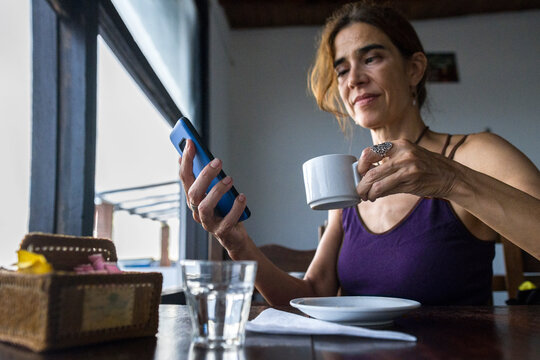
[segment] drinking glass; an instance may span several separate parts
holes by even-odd
[[[243,345],[245,337],[245,326],[248,319],[257,267],[256,261],[216,261],[194,260],[182,260],[180,263],[184,290],[192,324],[192,342],[197,346],[213,349],[225,349],[239,347]]]

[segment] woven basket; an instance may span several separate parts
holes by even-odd
[[[40,275],[30,275],[4,270],[0,271],[0,340],[21,345],[38,352],[47,350],[134,337],[153,336],[158,332],[158,313],[162,284],[162,273],[150,273],[125,272],[118,274],[78,274],[66,271],[57,271],[72,269],[77,265],[89,263],[88,256],[100,252],[107,261],[116,261],[116,251],[111,240],[86,237],[77,237],[35,233],[26,235],[20,248],[43,254],[54,268],[56,272]]]

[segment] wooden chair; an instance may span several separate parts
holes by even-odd
[[[263,254],[267,257],[280,269],[287,272],[305,272],[309,266],[314,256],[316,249],[308,250],[298,250],[275,244],[267,244],[259,247]]]
[[[525,281],[530,281],[540,288],[540,261],[507,240],[503,238],[501,238],[503,249],[505,268],[506,275],[494,275],[492,285],[493,291],[507,291],[509,298],[516,298],[519,286]]]
[[[263,254],[279,268],[284,271],[290,273],[294,276],[298,276],[306,272],[314,256],[316,250],[298,250],[275,244],[267,244],[259,247]],[[258,305],[267,304],[266,302],[259,292],[255,289],[253,294],[252,303]],[[297,275],[292,273],[300,273]]]
[[[312,260],[316,250],[300,250],[289,248],[285,246],[274,244],[267,244],[259,247],[263,254],[271,260],[277,267],[286,272],[305,272]],[[229,258],[219,243],[210,233],[208,237],[209,245],[209,260],[225,260]]]

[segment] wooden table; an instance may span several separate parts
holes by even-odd
[[[478,307],[421,307],[396,320],[395,325],[389,328],[418,336],[418,343],[333,336],[306,336],[274,335],[247,333],[245,347],[239,351],[220,353],[208,353],[190,347],[190,322],[186,306],[161,305],[158,337],[132,339],[41,354],[36,354],[21,348],[0,343],[0,359],[27,360],[44,359],[96,359],[134,359],[138,360],[163,359],[221,360],[277,359],[281,360],[326,359],[442,359],[540,359],[540,306]],[[253,306],[250,319],[261,312],[265,307]],[[280,309],[293,312],[298,312],[288,306]]]

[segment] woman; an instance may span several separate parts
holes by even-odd
[[[364,149],[359,159],[358,170],[363,177],[357,188],[362,201],[357,207],[329,211],[328,225],[304,279],[296,279],[279,270],[257,248],[238,219],[247,202],[244,195],[238,196],[232,211],[224,218],[216,217],[214,208],[221,195],[233,185],[230,178],[224,179],[205,196],[205,189],[221,169],[221,162],[215,159],[195,181],[192,171],[193,144],[188,144],[181,160],[180,176],[195,220],[199,222],[221,242],[233,260],[252,259],[259,262],[256,286],[270,304],[287,304],[291,298],[314,296],[335,296],[341,288],[341,294],[395,296],[414,299],[426,304],[485,304],[491,297],[491,264],[494,254],[494,240],[503,236],[540,259],[540,177],[538,169],[521,153],[504,139],[489,133],[452,136],[431,131],[424,124],[419,111],[426,97],[425,83],[427,62],[422,46],[412,26],[393,9],[363,2],[344,6],[329,19],[323,31],[315,63],[310,76],[311,87],[320,108],[336,114],[343,130],[347,129],[346,114],[357,125],[370,130],[375,146]]]

